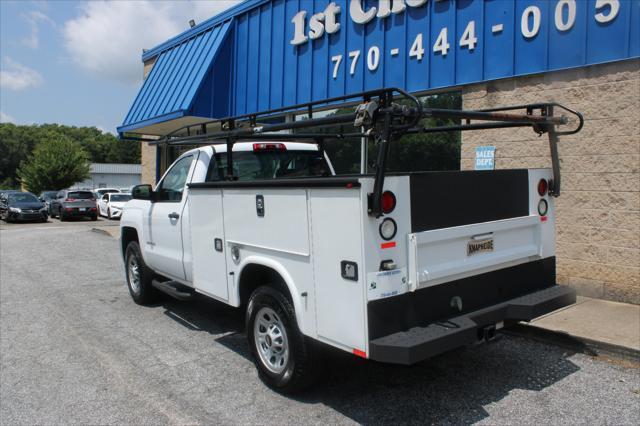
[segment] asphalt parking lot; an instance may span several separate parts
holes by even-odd
[[[222,304],[202,299],[192,303],[168,300],[154,307],[139,307],[130,300],[124,281],[117,241],[110,236],[90,231],[95,225],[118,226],[116,221],[51,222],[44,224],[0,224],[0,424],[323,424],[368,423],[462,424],[475,423],[502,424],[636,424],[640,414],[640,370],[633,364],[600,359],[559,346],[506,334],[494,342],[458,350],[412,367],[401,367],[364,361],[347,354],[329,353],[322,381],[315,388],[295,398],[279,395],[262,385],[251,362],[242,329],[243,314]]]

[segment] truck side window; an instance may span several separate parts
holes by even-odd
[[[191,156],[186,156],[176,162],[165,176],[163,180],[158,187],[157,192],[159,201],[164,201],[177,202],[181,201],[184,189],[193,157]]]
[[[217,156],[213,156],[210,161],[205,180],[205,182],[214,182],[223,180],[222,170],[219,169],[218,164]],[[224,160],[226,162],[226,155]]]

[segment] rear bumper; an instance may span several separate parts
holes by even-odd
[[[462,315],[435,322],[423,327],[416,327],[371,340],[369,347],[369,358],[377,361],[409,365],[461,346],[475,342],[483,328],[505,321],[528,321],[550,312],[569,305],[575,303],[576,295],[573,289],[563,286],[557,285],[531,293]]]
[[[88,207],[85,211],[81,211],[77,208],[74,208],[70,211],[65,208],[64,210],[63,208],[62,214],[66,217],[92,217],[97,216],[97,210],[92,210],[92,208]]]

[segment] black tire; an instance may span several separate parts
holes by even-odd
[[[313,342],[309,341],[300,331],[296,321],[295,312],[292,302],[278,289],[268,286],[262,286],[255,290],[249,301],[246,314],[246,329],[249,346],[260,378],[267,386],[284,393],[293,393],[301,390],[308,386],[314,381],[315,377],[313,366]],[[282,371],[278,373],[270,370],[260,356],[254,332],[258,314],[264,312],[263,308],[271,309],[278,317],[286,332],[289,355]]]
[[[107,213],[107,217],[109,220],[112,219],[111,215],[110,208],[108,208]]]
[[[154,273],[144,262],[138,242],[133,241],[128,244],[125,253],[125,271],[127,286],[134,302],[140,305],[148,305],[154,303],[158,298],[158,290],[153,287],[152,280],[154,277]],[[131,279],[132,275],[130,272],[130,260],[134,258],[138,265],[139,277],[139,288],[132,284]]]

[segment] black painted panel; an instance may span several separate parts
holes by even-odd
[[[368,302],[369,338],[373,339],[418,326],[425,326],[431,322],[456,316],[524,295],[539,289],[547,288],[555,284],[555,257],[549,257],[538,261],[530,262],[512,267],[445,283],[401,295]],[[455,296],[461,297],[462,312],[452,305],[451,299]]]
[[[416,232],[499,220],[529,215],[528,170],[469,171],[459,171],[412,173],[410,177],[410,185],[412,232]]]

